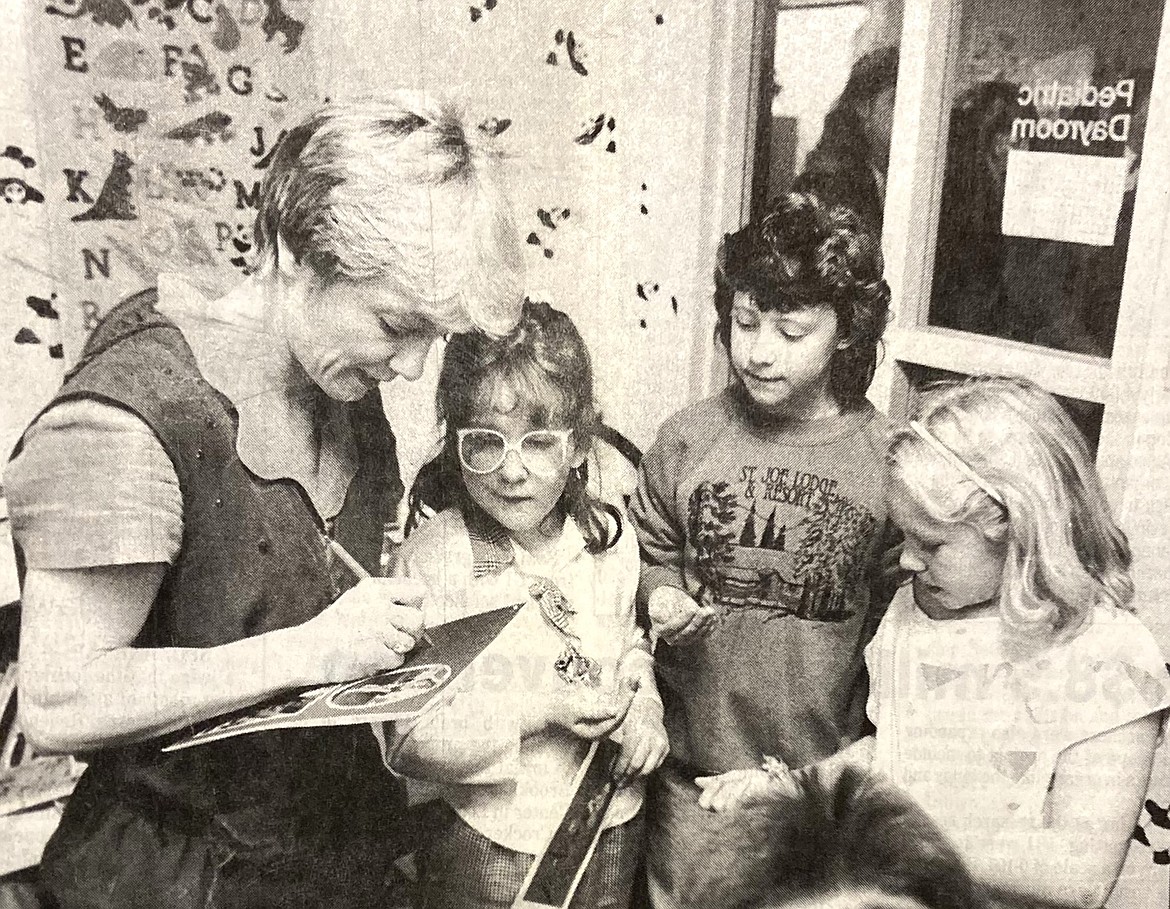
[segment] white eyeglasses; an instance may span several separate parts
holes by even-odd
[[[476,474],[489,474],[499,469],[504,463],[509,452],[515,451],[524,467],[531,473],[543,477],[554,477],[564,466],[569,456],[569,441],[573,430],[533,430],[526,433],[514,444],[497,430],[477,428],[465,428],[457,430],[459,460],[465,469]]]

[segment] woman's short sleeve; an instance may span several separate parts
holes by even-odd
[[[7,466],[4,483],[13,535],[29,569],[63,569],[141,563],[172,563],[177,556],[182,541],[182,500],[177,474],[159,440],[140,418],[118,407],[88,400],[63,402],[47,411],[26,434],[20,454]]]

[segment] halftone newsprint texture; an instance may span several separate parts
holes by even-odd
[[[0,17],[0,462],[58,390],[94,328],[123,299],[179,273],[191,292],[212,300],[257,275],[255,218],[278,143],[313,110],[406,88],[452,101],[477,153],[496,160],[518,233],[524,295],[569,313],[590,349],[602,429],[586,462],[591,484],[621,509],[636,495],[636,465],[671,416],[728,386],[728,354],[715,337],[719,241],[799,187],[849,205],[882,242],[893,303],[870,399],[898,425],[911,415],[920,390],[934,380],[995,371],[1030,377],[1053,393],[1090,445],[1111,507],[1133,548],[1136,611],[1164,652],[1170,652],[1170,444],[1170,234],[1170,58],[1164,0],[7,0]],[[677,534],[702,543],[697,589],[730,629],[746,614],[831,636],[850,623],[841,580],[862,570],[841,552],[843,538],[880,532],[844,507],[834,477],[767,459],[752,436],[733,457],[734,471],[696,481],[695,514],[678,516]],[[939,654],[915,653],[909,687],[927,700],[1003,726],[1012,703],[1042,727],[1058,703],[1102,703],[1091,736],[1109,729],[1110,711],[1131,695],[1159,705],[1161,658],[1102,647],[1059,682],[974,654],[950,637]],[[0,907],[35,905],[36,864],[83,764],[71,757],[36,755],[16,723],[19,586],[2,479],[0,486],[0,876]],[[1160,746],[1110,906],[1133,909],[1170,904],[1170,767]],[[433,403],[444,343],[431,349],[419,380],[383,383],[382,396],[405,489],[443,439]],[[1040,792],[1040,806],[1006,800],[1009,812],[1039,810],[1059,750],[1042,754],[1007,738],[969,771],[972,791]],[[759,676],[764,691],[796,669],[773,666],[757,640],[742,648],[741,681]],[[768,736],[769,716],[734,716],[745,741]],[[383,545],[382,567],[393,572],[405,503]],[[403,900],[424,870],[408,862],[394,870]],[[465,785],[448,813],[470,818]],[[820,665],[811,656],[798,670],[807,683]],[[690,428],[668,423],[670,439],[691,439]],[[77,449],[59,461],[84,464],[89,452]],[[684,765],[675,776],[728,768]],[[962,800],[963,771],[948,783]]]

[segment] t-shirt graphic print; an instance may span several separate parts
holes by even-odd
[[[805,620],[839,622],[852,617],[856,607],[849,593],[862,583],[878,519],[869,509],[838,493],[838,480],[787,467],[743,465],[738,482],[705,481],[696,486],[688,502],[688,537],[695,551],[694,573],[700,582],[700,596],[706,592],[723,611],[748,610],[763,612],[765,620],[791,615]]]

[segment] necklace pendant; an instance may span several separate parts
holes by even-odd
[[[567,684],[581,684],[596,688],[600,683],[601,667],[597,662],[583,655],[573,645],[568,645],[556,660],[554,666],[559,677]]]

